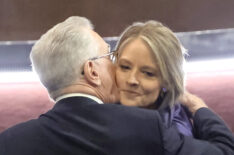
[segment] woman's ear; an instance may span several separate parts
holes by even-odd
[[[97,86],[101,85],[101,80],[99,74],[97,70],[97,66],[96,65],[93,61],[89,61],[89,60],[85,62],[84,67],[84,75],[88,82],[93,85]]]

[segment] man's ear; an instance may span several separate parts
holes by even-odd
[[[98,86],[101,84],[101,80],[99,74],[97,70],[97,66],[93,61],[89,61],[89,60],[85,62],[84,67],[84,75],[88,82],[93,85]]]

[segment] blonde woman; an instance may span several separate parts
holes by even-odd
[[[149,21],[145,23],[135,23],[127,28],[121,35],[116,47],[116,65],[117,63],[116,76],[117,84],[120,91],[120,100],[121,104],[129,106],[136,106],[144,108],[159,109],[164,112],[162,116],[168,126],[176,126],[181,133],[185,135],[192,136],[192,125],[188,116],[187,112],[184,107],[181,106],[178,99],[185,92],[184,79],[184,69],[183,71],[184,56],[185,52],[183,47],[173,32],[168,28],[159,22],[155,21]]]

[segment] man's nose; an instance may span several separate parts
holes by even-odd
[[[128,79],[127,80],[128,85],[132,86],[136,86],[135,87],[139,85],[139,81],[137,77],[137,71],[132,71],[129,75]]]

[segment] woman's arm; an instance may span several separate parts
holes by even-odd
[[[226,155],[233,155],[234,153],[234,139],[233,135],[231,131],[226,125],[222,119],[210,110],[208,108],[204,102],[199,98],[196,96],[186,92],[182,100],[182,104],[186,106],[193,114],[194,128],[195,134],[195,138],[188,137],[186,136],[176,137],[181,140],[182,140],[182,143],[179,143],[178,146],[179,149],[178,154],[197,154],[204,154],[221,155],[225,154]]]

